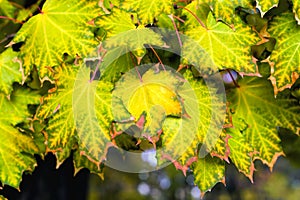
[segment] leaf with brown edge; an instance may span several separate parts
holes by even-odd
[[[273,76],[276,78],[277,87],[279,88],[288,84],[292,84],[292,72],[300,73],[300,56],[299,58],[300,50],[300,34],[299,36],[300,26],[296,22],[292,13],[286,13],[279,16],[274,17],[272,21],[269,26],[268,32],[276,38],[277,44],[275,48],[270,57],[270,60],[275,63]]]
[[[211,5],[212,10],[214,13],[217,19],[218,20],[222,20],[231,25],[232,24],[236,25],[235,24],[237,23],[234,19],[237,17],[235,13],[235,8],[239,6],[248,8],[252,8],[251,1],[247,0],[234,0],[230,1],[216,0],[205,0],[204,2],[209,4],[210,7]]]
[[[150,137],[155,136],[162,128],[162,123],[164,120],[165,116],[171,116],[180,117],[183,113],[183,109],[182,104],[176,92],[177,88],[181,83],[180,79],[171,71],[163,71],[165,70],[156,71],[155,67],[147,69],[144,73],[140,74],[145,66],[142,66],[140,72],[133,70],[125,74],[116,85],[116,86],[113,92],[113,99],[119,100],[125,107],[123,109],[126,116],[127,111],[133,116],[136,122],[138,122],[142,115],[145,117],[144,121],[139,121],[142,123],[136,125],[142,129],[143,136]],[[120,124],[119,125],[124,132],[128,128],[132,125],[127,123]],[[115,110],[114,112],[118,116],[119,110]],[[115,109],[114,105],[112,109]]]
[[[42,8],[40,13],[29,19],[21,28],[17,33],[13,40],[13,43],[24,42],[26,43],[21,47],[21,54],[24,61],[25,74],[27,75],[31,70],[33,65],[37,67],[39,74],[42,78],[51,75],[49,68],[50,67],[56,66],[62,62],[63,54],[66,53],[74,58],[77,55],[84,57],[97,46],[97,42],[89,25],[87,23],[97,16],[100,10],[96,3],[91,1],[68,0],[64,1],[54,0],[46,1]]]
[[[100,163],[96,163],[88,159],[85,155],[81,155],[78,149],[74,152],[73,156],[74,164],[74,175],[76,175],[80,170],[85,168],[89,170],[90,172],[95,174],[99,176],[102,180],[104,179],[103,172],[103,167]]]
[[[122,2],[121,7],[124,9],[137,12],[138,17],[139,17],[141,24],[145,25],[149,24],[153,24],[154,20],[154,18],[159,16],[162,13],[171,14],[171,13],[173,9],[173,0],[126,0]]]
[[[256,68],[249,53],[251,46],[257,43],[259,39],[252,30],[241,21],[239,23],[235,24],[234,29],[223,23],[218,21],[214,18],[212,13],[209,13],[207,20],[207,28],[200,26],[187,30],[185,34],[190,37],[187,41],[183,41],[182,53],[182,57],[187,60],[187,62],[192,64],[196,66],[203,66],[203,59],[207,66],[206,71],[211,70],[215,70],[214,67],[220,69],[224,69],[224,65],[229,66],[233,69],[237,71],[247,72],[248,73],[256,71]],[[211,61],[209,62],[205,61],[208,56]],[[202,52],[198,49],[203,48]]]
[[[201,193],[202,198],[206,192],[211,190],[218,182],[223,182],[221,183],[225,184],[225,165],[224,161],[223,161],[218,158],[213,158],[209,155],[208,154],[205,158],[199,159],[198,160],[198,161],[193,163],[191,168],[193,172],[195,178],[194,182],[199,188],[202,194]]]
[[[39,104],[39,100],[40,96],[36,93],[20,87],[16,87],[10,97],[10,101],[4,94],[0,93],[0,132],[1,136],[0,145],[0,180],[2,184],[9,185],[13,187],[18,188],[22,179],[22,175],[25,171],[29,172],[33,171],[36,165],[36,161],[33,154],[39,154],[41,153],[36,141],[35,141],[33,136],[22,131],[17,128],[16,125],[23,122],[27,122],[31,115],[28,110],[27,105],[30,104]]]
[[[183,100],[185,112],[188,117],[176,118],[167,118],[164,123],[163,128],[163,134],[161,135],[162,143],[162,147],[161,152],[157,152],[158,162],[163,162],[160,157],[163,159],[166,155],[171,159],[176,159],[181,166],[190,166],[190,162],[193,157],[198,157],[198,149],[200,145],[201,151],[209,152],[215,145],[215,144],[222,132],[222,127],[225,117],[225,103],[223,102],[222,95],[218,94],[216,88],[208,87],[212,85],[207,85],[203,79],[195,79],[190,70],[186,70],[183,76],[186,81],[183,85],[179,87],[177,92]]]
[[[254,154],[253,149],[249,143],[247,141],[244,135],[238,130],[234,128],[228,128],[230,129],[226,129],[227,134],[228,134],[232,137],[228,139],[228,143],[230,151],[229,157],[233,164],[235,165],[239,172],[242,172],[245,176],[249,178],[252,183],[253,183],[254,164],[253,160],[253,156]]]
[[[259,159],[264,163],[268,165],[271,169],[279,156],[283,154],[280,144],[280,140],[278,136],[276,127],[282,127],[290,129],[296,133],[300,126],[300,119],[299,115],[300,109],[298,104],[295,99],[283,99],[285,98],[276,99],[273,94],[271,82],[262,78],[252,77],[244,77],[238,82],[239,87],[231,89],[227,91],[227,96],[232,114],[233,126],[240,131],[241,131],[247,143],[253,148],[253,152],[259,152],[254,155],[253,159]]]

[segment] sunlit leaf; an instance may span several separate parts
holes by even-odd
[[[25,121],[30,115],[27,108],[28,104],[39,104],[39,95],[24,89],[19,88],[15,89],[9,100],[7,98],[5,94],[0,94],[0,133],[1,137],[0,146],[0,166],[1,164],[0,173],[0,180],[2,184],[6,184],[16,188],[18,188],[21,181],[23,172],[26,171],[33,171],[36,164],[36,161],[33,154],[40,154],[39,149],[34,140],[32,136],[20,132],[17,127],[14,127],[19,123]]]
[[[87,55],[97,44],[94,38],[94,35],[87,24],[90,21],[97,16],[98,11],[96,2],[88,1],[70,0],[64,1],[52,0],[50,1],[46,1],[40,13],[29,19],[18,32],[13,41],[16,42],[25,42],[21,49],[21,53],[24,60],[25,72],[28,73],[34,64],[36,65],[39,71],[41,77],[48,75],[50,71],[47,67],[57,66],[62,60],[64,52],[73,57],[77,55],[83,57]]]
[[[261,160],[271,168],[272,168],[278,156],[283,155],[276,127],[284,127],[292,130],[296,133],[300,126],[300,119],[299,115],[300,109],[295,100],[281,99],[275,99],[272,89],[272,86],[270,82],[261,78],[249,77],[244,77],[239,83],[240,87],[229,90],[227,96],[231,108],[233,123],[234,127],[242,132],[250,146],[254,148],[254,151],[259,152],[253,157]]]
[[[255,35],[251,30],[251,28],[241,23],[237,23],[234,30],[222,23],[215,20],[211,13],[210,13],[208,17],[207,25],[207,29],[199,25],[198,27],[191,29],[187,30],[186,33],[189,36],[194,40],[194,42],[190,41],[183,45],[183,51],[182,56],[186,59],[191,63],[195,63],[199,66],[201,66],[201,59],[199,62],[199,58],[208,56],[204,54],[195,54],[195,52],[199,52],[199,46],[204,49],[206,53],[210,56],[210,58],[219,69],[223,69],[225,65],[233,69],[238,71],[249,72],[255,72],[255,65],[251,61],[251,57],[249,54],[250,46],[255,44],[258,40]],[[198,45],[193,44],[196,42]]]
[[[133,70],[122,77],[116,86],[114,93],[115,98],[121,99],[124,105],[135,119],[139,119],[142,115],[146,115],[145,122],[145,127],[144,131],[149,131],[148,134],[153,135],[157,133],[151,131],[157,130],[161,130],[161,123],[163,119],[160,117],[164,116],[163,112],[167,116],[177,116],[177,117],[182,115],[182,106],[179,98],[176,93],[176,90],[180,83],[180,79],[174,75],[171,71],[165,71],[161,70],[156,72],[155,69],[156,68],[147,70],[142,76],[139,72]],[[152,121],[157,120],[159,121]]]
[[[216,88],[208,88],[208,87],[203,80],[197,80],[193,78],[191,71],[187,71],[183,74],[186,81],[184,85],[178,88],[178,93],[181,97],[183,99],[185,112],[187,113],[188,117],[183,117],[182,119],[174,118],[166,119],[163,128],[164,133],[162,137],[164,153],[166,153],[174,159],[179,157],[180,164],[185,165],[191,157],[198,156],[198,147],[204,144],[203,150],[210,151],[215,144],[222,131],[222,127],[225,116],[225,105],[220,98],[221,95],[216,94]]]
[[[131,14],[122,10],[118,10],[114,9],[112,13],[108,15],[104,15],[98,18],[95,23],[98,26],[102,27],[107,33],[107,37],[110,37],[118,34],[125,31],[131,30],[136,28],[136,27],[132,20],[131,15]]]
[[[107,143],[110,141],[110,129],[113,118],[111,110],[112,103],[111,102],[113,85],[108,82],[93,80],[92,82],[90,79],[90,68],[84,67],[80,69],[77,75],[73,93],[73,103],[72,107],[75,119],[76,128],[78,137],[79,149],[84,151],[86,155],[98,161],[105,160]]]
[[[279,87],[283,86],[292,82],[292,77],[291,79],[292,72],[296,72],[300,73],[300,34],[299,36],[300,27],[295,20],[292,13],[286,13],[288,14],[283,14],[274,18],[274,19],[270,25],[269,31],[272,36],[273,34],[277,41],[277,46],[276,44],[275,49],[271,55],[270,60],[275,63],[275,70],[273,75],[275,76],[277,82],[277,86]]]
[[[236,16],[235,12],[235,8],[239,6],[248,8],[252,8],[251,1],[247,0],[235,0],[231,1],[215,0],[205,0],[205,2],[209,4],[212,8],[212,10],[215,14],[217,19],[225,21],[227,23],[232,24],[236,24],[236,22],[234,19]]]
[[[143,25],[150,24],[154,23],[154,18],[159,16],[162,13],[171,14],[173,6],[173,0],[126,0],[122,3],[121,7],[127,10],[137,12],[138,16],[140,20]]]
[[[73,174],[77,174],[81,169],[87,169],[92,173],[96,174],[97,175],[101,178],[103,179],[103,173],[102,166],[99,165],[101,164],[97,164],[88,159],[86,156],[82,155],[81,156],[79,150],[75,151],[73,157],[74,161],[75,173]]]
[[[195,179],[195,183],[199,188],[202,193],[202,195],[208,191],[210,191],[213,186],[219,182],[221,182],[225,183],[225,166],[224,162],[217,158],[213,158],[209,155],[204,158],[200,159],[192,165],[192,167]]]

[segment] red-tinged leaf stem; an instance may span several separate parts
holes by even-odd
[[[23,24],[23,22],[16,19],[5,16],[0,16],[0,19],[5,19],[15,22],[13,23]]]
[[[166,71],[165,67],[162,61],[157,53],[154,48],[150,45],[149,46],[150,48],[153,52],[157,58],[164,71]]]
[[[200,19],[197,15],[187,8],[183,6],[176,6],[177,8],[181,8],[185,10],[191,14],[192,16],[193,14],[193,16],[199,23],[203,28],[207,29],[207,27],[205,25]]]
[[[167,16],[171,19],[171,20],[175,30],[178,40],[180,47],[182,48],[183,45],[181,40],[180,35],[175,22],[172,14]]]

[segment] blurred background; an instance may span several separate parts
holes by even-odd
[[[20,187],[20,191],[5,185],[0,194],[11,200],[98,200],[103,199],[108,200],[112,199],[133,200],[137,199],[146,200],[160,200],[177,199],[179,200],[200,199],[201,191],[194,184],[194,178],[191,172],[187,173],[186,177],[172,165],[161,170],[149,173],[134,174],[117,171],[106,167],[104,169],[104,180],[94,174],[90,174],[87,169],[83,169],[74,176],[74,170],[72,158],[68,158],[58,169],[55,168],[56,164],[56,160],[54,155],[48,154],[43,161],[37,157],[38,161],[38,166],[32,175],[28,174],[23,174],[23,180]],[[294,167],[285,157],[280,157],[275,165],[272,174],[268,168],[259,161],[255,161],[256,170],[253,185],[243,174],[239,173],[233,165],[226,165],[226,186],[219,182],[210,192],[205,194],[203,200],[254,200],[258,199],[271,200],[298,200],[300,196],[300,168]]]

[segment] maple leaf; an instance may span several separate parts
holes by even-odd
[[[153,24],[154,20],[154,18],[159,16],[161,13],[165,13],[170,14],[173,10],[173,0],[126,0],[122,2],[121,7],[129,11],[136,11],[142,25]]]
[[[244,7],[254,7],[251,5],[251,1],[247,0],[235,0],[231,1],[215,0],[205,0],[204,2],[208,3],[211,7],[213,12],[218,20],[222,20],[230,24],[235,24],[235,25],[239,22],[235,21],[236,14],[235,16],[235,8],[239,6]]]
[[[210,13],[207,20],[207,29],[199,25],[198,27],[192,29],[186,30],[186,35],[190,36],[193,40],[183,44],[182,55],[188,62],[193,64],[197,66],[202,66],[200,58],[209,56],[213,62],[219,69],[223,69],[224,65],[229,66],[233,69],[238,71],[249,72],[255,72],[255,65],[251,61],[251,57],[249,54],[250,46],[254,44],[259,40],[251,30],[251,28],[246,26],[242,22],[235,24],[235,31],[228,26],[223,23],[216,21],[211,13]],[[200,51],[199,50],[199,46],[203,49],[207,56]],[[194,45],[196,41],[198,45]]]
[[[219,159],[217,158],[213,158],[209,155],[205,156],[207,157],[198,160],[197,162],[193,163],[192,168],[195,179],[194,181],[195,183],[199,188],[202,193],[201,196],[203,197],[206,192],[211,190],[212,187],[219,182],[221,182],[225,185],[225,163]]]
[[[278,136],[276,127],[284,127],[294,131],[296,133],[300,125],[300,118],[298,114],[300,110],[298,102],[292,99],[275,99],[272,89],[271,83],[267,80],[255,77],[245,77],[237,83],[240,87],[229,90],[227,96],[230,106],[232,114],[232,122],[234,127],[238,131],[242,131],[243,135],[254,151],[258,152],[258,154],[254,155],[254,159],[260,159],[272,169],[277,157],[283,154],[280,144],[280,140]]]
[[[0,180],[3,184],[7,184],[13,187],[18,188],[22,178],[22,173],[25,171],[33,171],[36,164],[36,161],[33,154],[38,154],[40,153],[39,149],[31,135],[28,135],[19,131],[16,125],[27,120],[30,116],[27,106],[29,104],[39,104],[39,95],[26,89],[19,88],[15,88],[9,100],[7,98],[4,94],[0,93],[0,130],[1,134],[0,149],[0,166],[1,164],[0,173]]]
[[[111,37],[120,33],[123,32],[130,30],[137,28],[136,27],[132,20],[131,14],[122,10],[120,10],[114,9],[113,12],[108,15],[104,15],[99,17],[95,22],[95,25],[102,27],[106,32],[107,33],[107,37]]]
[[[63,1],[53,0],[51,1],[46,1],[41,12],[28,20],[17,33],[13,41],[14,43],[21,42],[26,42],[21,48],[21,54],[23,55],[25,71],[27,75],[29,73],[33,65],[37,66],[40,76],[43,77],[50,74],[47,67],[57,66],[62,60],[64,52],[73,57],[77,55],[84,57],[97,45],[94,35],[87,23],[97,16],[99,9],[96,4],[96,2],[87,1],[71,0]]]
[[[72,138],[76,136],[79,144],[79,149],[85,152],[94,159],[100,160],[104,153],[107,140],[109,136],[109,124],[112,119],[109,111],[111,106],[110,99],[112,87],[112,84],[108,82],[96,81],[89,82],[90,78],[90,70],[86,67],[79,72],[79,67],[73,66],[56,67],[56,74],[54,77],[57,84],[57,90],[46,97],[45,96],[44,103],[39,111],[38,116],[43,119],[49,118],[48,124],[45,130],[48,135],[48,146],[49,150],[56,152],[64,151],[72,148],[74,143],[70,144]],[[68,153],[64,153],[59,160],[62,161],[66,158]],[[93,128],[89,134],[86,134],[86,130]],[[92,105],[88,100],[94,100],[95,104]],[[96,111],[96,118],[92,116]],[[95,132],[99,129],[104,132]],[[82,119],[83,120],[79,123],[78,119]],[[63,74],[67,74],[67,76],[60,76]],[[83,104],[83,100],[85,100],[86,104]],[[76,120],[74,119],[74,115],[76,116]],[[103,149],[101,145],[104,145]]]
[[[91,80],[90,75],[90,70],[87,66],[80,69],[76,78],[75,87],[73,93],[73,106],[72,104],[74,114],[77,133],[79,146],[79,149],[85,152],[86,155],[89,156],[97,161],[101,161],[105,158],[107,145],[110,141],[110,132],[111,122],[113,121],[113,117],[111,109],[112,103],[112,96],[113,84],[109,82],[101,81]]]
[[[17,61],[16,59],[18,55],[18,53],[13,51],[12,48],[7,48],[0,56],[0,91],[7,95],[8,95],[12,92],[13,88],[12,84],[15,82],[21,83],[22,79],[22,74],[21,69],[22,69],[20,65]]]
[[[85,155],[80,155],[80,153],[79,150],[75,151],[73,155],[74,165],[74,175],[76,175],[81,169],[85,168],[89,169],[90,172],[95,174],[99,176],[102,179],[104,179],[102,166],[99,165],[101,164],[97,164],[88,159]]]
[[[207,18],[210,11],[211,11],[208,4],[203,2],[197,1],[193,1],[186,6],[184,7],[186,8],[193,13],[206,25]],[[194,28],[199,26],[199,22],[191,13],[184,9],[182,10],[182,14],[186,15],[187,17],[184,24],[187,29],[187,30],[193,28]]]
[[[207,151],[211,150],[222,131],[222,127],[225,119],[225,105],[220,94],[220,97],[216,92],[216,88],[210,88],[205,84],[204,80],[200,80],[194,79],[191,71],[188,70],[183,74],[186,81],[183,85],[178,88],[177,92],[183,100],[184,104],[184,109],[188,116],[182,119],[174,118],[166,119],[163,126],[162,143],[162,153],[167,154],[174,159],[177,159],[181,165],[186,165],[190,158],[198,155],[197,149],[199,145],[205,144],[202,148]]]
[[[107,81],[115,82],[120,79],[121,76],[135,66],[134,65],[134,64],[129,51],[126,46],[120,46],[122,47],[117,47],[107,51],[107,52],[104,58],[99,67],[99,69],[104,73],[101,75],[101,79]]]
[[[280,87],[291,83],[292,79],[291,77],[293,72],[297,72],[300,73],[300,67],[299,69],[300,61],[300,56],[299,58],[300,50],[300,38],[299,34],[300,26],[296,22],[292,13],[286,13],[279,16],[274,17],[274,20],[271,22],[268,30],[270,34],[275,36],[277,40],[277,44],[274,50],[271,55],[270,60],[274,62],[275,64],[273,76],[276,78],[277,86]]]
[[[117,35],[113,37],[111,37],[104,41],[103,44],[104,48],[108,50],[111,50],[117,47],[124,47],[124,51],[125,50],[123,54],[128,53],[128,51],[130,51],[134,53],[137,58],[141,58],[145,55],[146,51],[144,45],[146,44],[150,45],[163,46],[164,43],[162,39],[162,36],[150,29],[142,26],[140,26],[135,29],[129,30],[125,32],[122,32]]]
[[[226,130],[231,137],[228,140],[228,144],[230,152],[229,156],[231,161],[232,161],[238,170],[240,172],[241,172],[250,179],[251,182],[253,182],[253,177],[254,167],[253,158],[252,158],[255,153],[253,150],[252,146],[248,143],[246,137],[239,131],[241,130],[234,129],[234,130],[230,128]]]
[[[139,119],[143,115],[145,115],[144,133],[148,136],[154,136],[162,128],[162,124],[165,115],[168,116],[181,116],[182,112],[182,106],[179,98],[176,93],[176,89],[180,83],[180,79],[174,75],[171,71],[156,71],[156,67],[148,69],[142,76],[140,80],[139,74],[140,72],[133,70],[125,74],[117,84],[113,93],[114,98],[119,99],[128,111],[135,119]],[[126,130],[130,126],[125,124],[125,127],[123,126],[122,130]],[[140,66],[141,70],[146,66]]]

